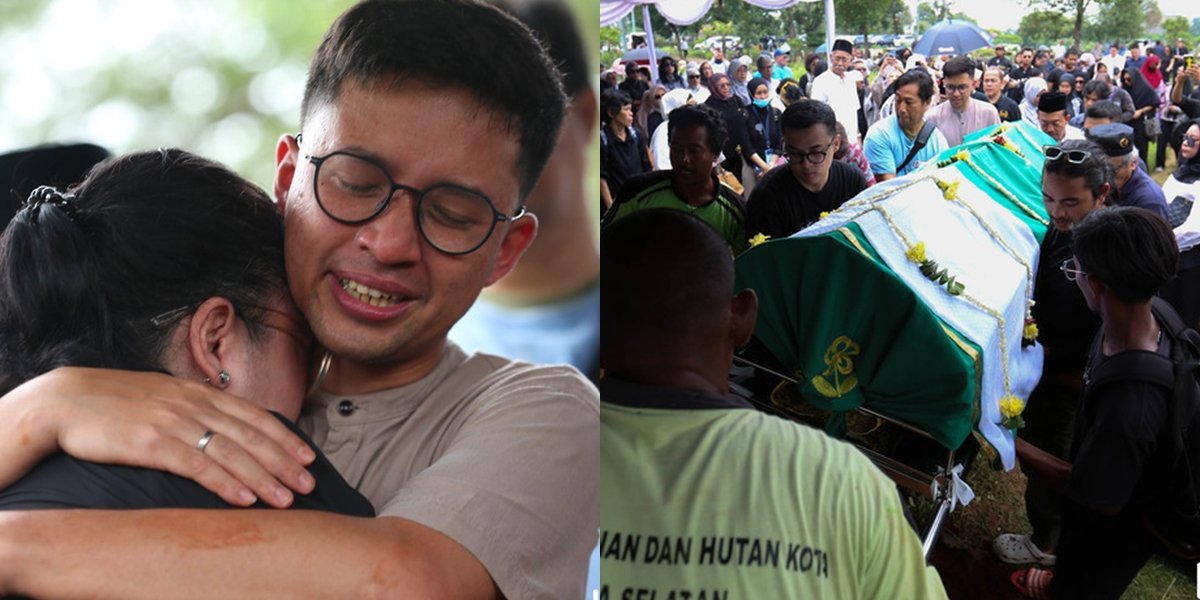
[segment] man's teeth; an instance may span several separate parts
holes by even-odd
[[[376,307],[385,307],[394,305],[399,301],[398,297],[394,295],[385,293],[348,279],[342,279],[340,282],[342,286],[350,295],[358,300]]]

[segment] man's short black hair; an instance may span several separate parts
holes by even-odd
[[[1114,102],[1109,100],[1101,100],[1096,102],[1086,110],[1085,117],[1093,119],[1108,119],[1114,123],[1121,123],[1122,113],[1120,106]]]
[[[915,68],[907,71],[900,75],[894,83],[894,89],[898,90],[905,85],[916,84],[918,88],[918,95],[921,101],[927,103],[932,99],[934,86],[932,78],[926,70],[922,68]]]
[[[1175,276],[1179,260],[1179,252],[1175,236],[1171,228],[1161,216],[1138,207],[1123,206],[1099,209],[1090,213],[1072,228],[1071,248],[1080,267],[1089,277],[1099,281],[1112,290],[1117,299],[1127,303],[1141,303],[1149,301],[1161,287]]]
[[[964,74],[968,74],[973,80],[976,67],[975,61],[971,57],[964,55],[959,55],[946,63],[943,67],[943,77],[948,78]]]
[[[1111,93],[1111,88],[1108,82],[1097,79],[1093,79],[1084,84],[1083,95],[1096,94],[1099,99],[1104,100],[1108,99]]]
[[[517,167],[521,198],[529,195],[554,147],[565,112],[566,97],[555,66],[527,27],[498,8],[471,0],[363,0],[342,14],[323,37],[310,66],[301,109],[302,127],[319,107],[335,102],[347,83],[395,89],[412,82],[464,90],[477,98],[480,107],[494,112],[500,129],[517,135],[520,145]],[[453,69],[446,68],[447,56],[460,56]]]
[[[820,101],[808,99],[800,99],[787,107],[781,115],[781,126],[784,132],[791,130],[803,130],[815,125],[824,125],[827,132],[831,137],[837,135],[837,121],[835,113],[829,105]]]
[[[1065,152],[1083,151],[1086,155],[1082,163],[1075,163],[1063,158],[1054,161],[1046,160],[1043,167],[1043,174],[1052,174],[1066,177],[1083,179],[1084,184],[1094,196],[1100,197],[1106,182],[1112,190],[1112,168],[1102,148],[1097,144],[1089,140],[1065,140],[1057,146]]]
[[[611,120],[624,106],[632,104],[632,100],[628,94],[622,90],[618,89],[605,90],[600,99],[601,115],[602,122],[607,125]]]
[[[1028,46],[1023,46],[1018,52],[1018,54],[1024,52],[1028,52],[1032,53],[1034,52],[1033,48],[1032,48]]]
[[[726,143],[728,135],[724,120],[719,112],[704,103],[695,105],[684,105],[672,111],[668,120],[668,142],[673,139],[677,131],[692,126],[701,126],[706,128],[709,149],[715,153],[720,153]]]
[[[734,265],[728,244],[712,226],[692,214],[669,208],[652,208],[635,212],[606,226],[601,233],[601,287],[619,292],[603,294],[600,302],[602,362],[607,351],[623,358],[628,351],[646,351],[648,341],[656,345],[679,344],[710,333],[710,328],[721,321],[719,314],[728,310],[734,282]]]
[[[1077,47],[1072,46],[1065,52],[1064,56],[1074,56],[1079,57],[1081,54],[1081,50]]]

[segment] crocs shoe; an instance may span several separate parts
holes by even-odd
[[[993,549],[997,557],[1002,561],[1009,564],[1036,564],[1042,566],[1054,566],[1056,562],[1055,555],[1041,551],[1032,541],[1030,535],[1012,534],[1002,534],[993,540]]]

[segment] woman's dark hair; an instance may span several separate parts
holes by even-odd
[[[897,78],[894,83],[894,89],[898,90],[901,87],[912,84],[917,84],[918,96],[923,103],[927,103],[932,99],[934,88],[934,84],[932,78],[926,70],[922,68],[917,68],[906,71]]]
[[[1043,169],[1043,174],[1052,174],[1075,178],[1083,178],[1086,186],[1095,197],[1099,197],[1103,191],[1104,183],[1109,183],[1109,189],[1112,190],[1112,169],[1103,150],[1095,143],[1088,140],[1066,140],[1056,146],[1066,153],[1074,151],[1082,151],[1087,155],[1081,164],[1074,164],[1066,155],[1056,160],[1046,160]]]
[[[612,119],[624,106],[632,104],[632,100],[628,94],[622,90],[618,89],[610,89],[601,94],[600,103],[600,114],[602,124],[606,126],[610,123]]]
[[[78,187],[65,194],[48,188],[38,189],[0,237],[0,394],[41,373],[66,365],[145,370],[165,370],[161,358],[177,321],[210,297],[228,298],[254,338],[260,334],[264,308],[287,293],[283,256],[282,220],[275,205],[262,190],[221,165],[177,149],[132,153],[98,164]],[[157,323],[151,321],[164,314],[173,317]]]
[[[1179,253],[1174,233],[1166,221],[1159,216],[1141,208],[1124,206],[1099,209],[1091,212],[1072,228],[1072,251],[1082,270],[1111,289],[1118,299],[1127,303],[1146,303],[1161,287],[1175,276],[1179,260]]]
[[[698,125],[707,128],[709,149],[715,153],[720,153],[727,141],[728,133],[722,116],[716,109],[704,104],[684,105],[672,111],[668,120],[668,140],[674,137],[675,132],[686,127]]]

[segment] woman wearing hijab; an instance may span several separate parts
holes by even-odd
[[[1054,87],[1055,90],[1065,95],[1067,104],[1067,117],[1070,119],[1084,111],[1082,99],[1076,91],[1075,81],[1076,77],[1073,73],[1064,71],[1059,74]]]
[[[664,96],[667,90],[660,84],[656,84],[644,94],[635,118],[635,125],[642,140],[649,140],[651,135],[663,120],[662,104]]]
[[[743,105],[749,105],[751,101],[747,85],[751,78],[750,71],[751,58],[748,56],[743,56],[735,60],[733,70],[732,83],[733,93]],[[697,101],[703,102],[704,98]]]
[[[1200,118],[1183,121],[1179,126],[1183,131],[1182,143],[1178,155],[1179,165],[1162,186],[1168,205],[1168,221],[1172,225],[1181,255],[1177,278],[1168,283],[1159,294],[1175,307],[1190,328],[1200,327],[1200,247],[1200,211],[1193,210],[1195,200],[1200,193]]]
[[[741,181],[744,176],[742,171],[743,159],[764,172],[770,169],[768,165],[755,151],[755,147],[751,140],[752,124],[739,100],[732,94],[732,84],[728,76],[721,74],[714,74],[710,81],[710,95],[703,103],[718,111],[724,120],[729,136],[722,151],[725,157],[722,167]]]
[[[672,90],[665,95],[662,100],[662,108],[663,122],[654,131],[650,138],[651,158],[653,170],[661,170],[672,169],[668,139],[668,128],[670,113],[681,106],[696,104],[696,100],[688,90]]]
[[[659,82],[666,90],[681,89],[688,87],[686,83],[679,75],[677,69],[677,64],[674,58],[670,56],[664,56],[658,61]]]
[[[1151,157],[1145,157],[1148,167],[1160,172],[1165,164],[1166,140],[1170,139],[1170,132],[1166,129],[1170,121],[1163,120],[1165,108],[1170,104],[1166,100],[1168,90],[1161,69],[1161,60],[1157,55],[1151,54],[1141,68],[1141,72],[1150,86],[1158,95],[1159,109],[1146,118],[1158,120],[1160,133],[1165,134],[1158,138],[1162,142],[1157,144],[1157,148],[1154,159],[1155,166],[1151,166]]]
[[[783,147],[781,123],[781,111],[775,107],[771,105],[770,83],[767,79],[759,78],[752,79],[748,86],[752,99],[752,103],[747,110],[755,135],[752,136],[756,151],[763,156],[768,165],[774,166],[776,157],[783,156]]]
[[[1041,94],[1047,90],[1047,81],[1039,77],[1032,77],[1026,80],[1023,90],[1024,96],[1019,106],[1024,121],[1040,129],[1037,105]]]
[[[1130,124],[1134,131],[1134,145],[1143,159],[1148,159],[1147,150],[1149,141],[1145,128],[1147,119],[1157,119],[1157,111],[1160,105],[1160,96],[1148,82],[1140,70],[1128,68],[1121,72],[1121,87],[1127,91],[1132,98],[1134,106],[1133,120]]]

